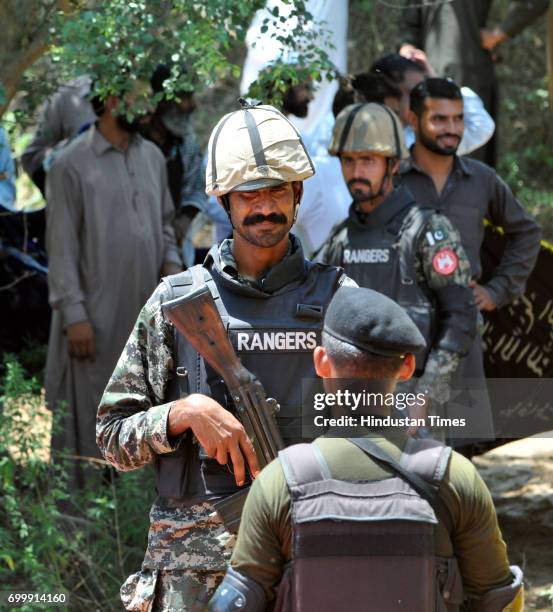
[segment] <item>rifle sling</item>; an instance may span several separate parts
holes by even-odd
[[[440,497],[437,489],[432,486],[427,482],[415,473],[405,470],[400,464],[378,445],[368,438],[348,438],[348,440],[362,450],[372,458],[390,468],[410,484],[414,490],[430,504],[437,516],[445,525],[450,534],[453,526],[451,514]]]

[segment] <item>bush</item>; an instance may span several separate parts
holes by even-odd
[[[0,435],[0,580],[3,590],[37,591],[43,593],[68,593],[69,609],[88,610],[121,610],[118,595],[119,587],[128,575],[140,567],[146,543],[149,507],[152,500],[153,484],[151,474],[145,470],[117,475],[103,465],[92,466],[102,483],[98,488],[75,492],[68,492],[64,467],[61,463],[54,468],[49,460],[49,414],[43,406],[41,389],[36,377],[29,376],[17,358],[11,355],[5,357],[1,390]]]

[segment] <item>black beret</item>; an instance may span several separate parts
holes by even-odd
[[[324,321],[324,331],[334,337],[365,351],[384,356],[399,356],[408,353],[416,353],[425,348],[426,343],[421,333],[404,308],[388,297],[371,289],[355,287],[340,287],[328,306]]]

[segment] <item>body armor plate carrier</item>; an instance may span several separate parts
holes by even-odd
[[[459,570],[455,558],[434,557],[434,527],[438,521],[433,507],[401,476],[377,481],[349,482],[333,479],[318,447],[312,444],[303,444],[281,451],[279,455],[292,500],[292,516],[293,560],[280,585],[276,610],[283,612],[327,612],[344,609],[352,611],[372,609],[389,612],[405,610],[411,612],[454,611],[462,602],[462,588]],[[417,475],[436,491],[448,466],[451,449],[431,440],[408,439],[399,464],[405,471]],[[372,453],[363,447],[365,439],[351,440],[373,458]],[[446,570],[445,589],[443,576],[438,575]]]

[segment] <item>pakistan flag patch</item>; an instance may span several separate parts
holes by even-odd
[[[427,241],[430,246],[434,246],[438,242],[442,241],[448,237],[447,231],[444,229],[437,229],[433,231],[428,231],[425,236]]]

